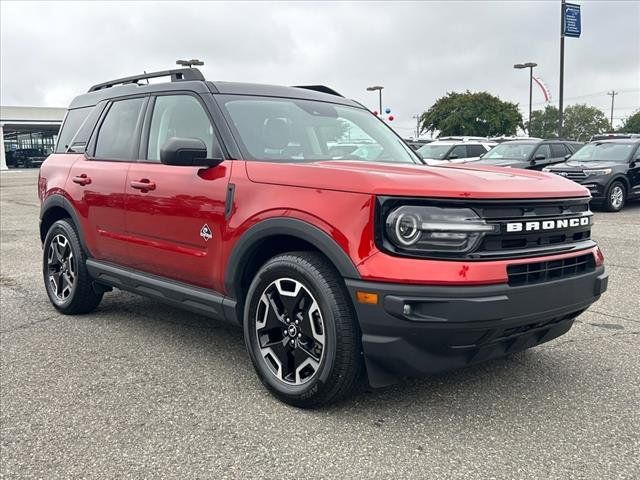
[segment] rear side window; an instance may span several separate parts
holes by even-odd
[[[550,145],[551,149],[551,157],[554,158],[563,157],[567,154],[567,150],[563,144],[552,144]]]
[[[113,103],[107,113],[100,127],[97,137],[95,152],[95,157],[100,159],[115,160],[132,160],[134,157],[134,148],[137,142],[136,128],[140,114],[145,98],[134,98],[132,99],[120,100]]]
[[[71,144],[71,141],[83,124],[93,107],[86,107],[75,109],[68,111],[64,121],[64,123],[59,134],[58,141],[55,152],[58,153],[65,153]]]
[[[451,151],[448,156],[448,158],[465,158],[468,156],[467,153],[466,146],[462,145],[456,145]]]
[[[467,145],[467,150],[469,157],[477,157],[483,154],[487,151],[482,145],[472,144],[471,145]]]
[[[547,159],[550,158],[550,149],[548,144],[544,144],[544,145],[539,146],[535,153],[534,158],[539,156],[543,156],[541,158]]]

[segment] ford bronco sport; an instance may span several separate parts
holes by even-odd
[[[390,384],[403,377],[435,373],[520,351],[567,333],[576,317],[598,299],[608,284],[601,252],[590,237],[592,220],[587,189],[557,175],[467,164],[429,167],[387,126],[363,106],[324,86],[288,87],[206,81],[197,69],[181,69],[120,79],[97,85],[71,102],[55,152],[43,163],[38,184],[44,284],[53,306],[64,314],[88,313],[97,307],[105,292],[117,287],[242,326],[249,356],[262,382],[277,398],[300,407],[320,406],[344,397],[365,378],[373,388]],[[327,148],[346,135],[364,145],[379,145],[376,157],[345,156],[332,161]],[[144,79],[169,75],[170,82],[145,84]]]

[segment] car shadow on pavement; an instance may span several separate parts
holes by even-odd
[[[560,389],[574,387],[558,384],[544,375],[553,369],[555,376],[566,377],[562,373],[562,367],[538,348],[480,364],[434,376],[416,379],[407,379],[395,385],[380,389],[362,388],[351,396],[318,412],[332,412],[337,415],[352,415],[355,410],[388,415],[393,412],[420,409],[445,414],[453,408],[459,411],[500,402],[504,408],[513,402],[513,409],[520,408],[518,400],[526,396],[533,402],[531,383],[535,382],[540,402]],[[116,290],[116,294],[108,294],[96,313],[109,324],[116,322],[156,345],[160,344],[159,349],[180,350],[182,356],[198,355],[197,362],[204,362],[207,370],[225,378],[235,378],[233,388],[238,390],[237,395],[257,390],[260,401],[272,403],[280,408],[295,409],[280,403],[262,388],[246,352],[242,332],[240,328],[166,305],[146,298]]]

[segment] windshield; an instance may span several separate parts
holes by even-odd
[[[288,162],[301,162],[327,160],[350,160],[405,163],[421,163],[413,151],[383,123],[367,110],[323,102],[305,100],[228,95],[223,97],[223,106],[240,141],[243,152],[249,159]]]
[[[512,159],[525,160],[529,158],[533,150],[536,146],[536,144],[530,143],[504,143],[494,147],[483,156],[481,160],[497,160]]]
[[[451,148],[451,145],[426,145],[417,150],[425,159],[442,159],[447,153]]]
[[[591,143],[584,146],[573,155],[569,160],[586,161],[617,161],[622,162],[627,161],[635,145],[632,143]]]

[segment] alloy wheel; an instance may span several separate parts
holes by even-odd
[[[52,240],[49,245],[47,256],[47,263],[48,279],[51,291],[55,296],[58,301],[63,302],[67,300],[73,292],[75,286],[77,275],[76,261],[68,239],[63,234],[58,234]]]
[[[610,194],[610,201],[613,208],[618,209],[622,206],[624,199],[624,191],[622,187],[618,185],[615,185],[612,190]]]
[[[301,385],[311,380],[318,372],[324,356],[325,344],[325,328],[321,311],[317,301],[310,292],[301,282],[288,278],[280,278],[269,284],[261,295],[256,311],[255,326],[260,356],[273,375],[281,381],[290,385]]]

